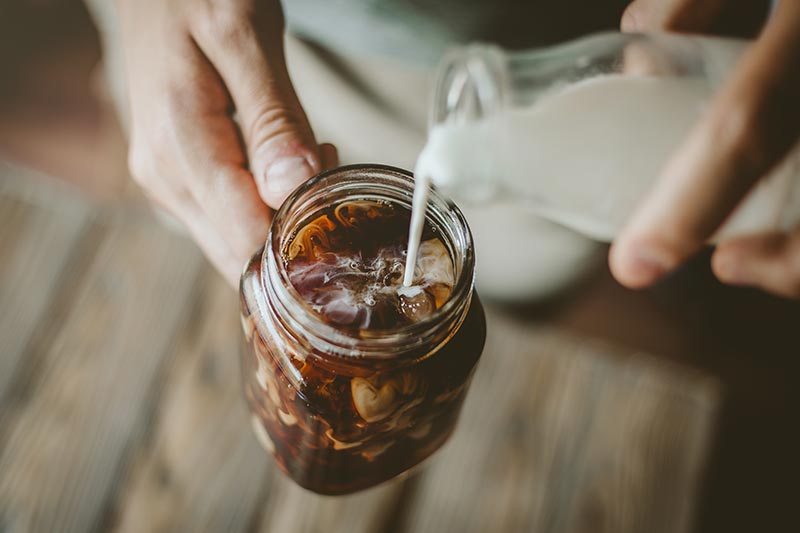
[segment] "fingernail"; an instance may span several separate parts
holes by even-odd
[[[271,194],[280,196],[291,192],[298,186],[314,175],[314,171],[308,161],[303,157],[287,157],[273,162],[267,170],[265,178],[266,182],[265,184],[266,188]]]
[[[740,282],[741,274],[734,263],[729,261],[725,261],[718,264],[716,270],[717,277],[722,281],[728,283],[736,283]]]
[[[725,283],[732,284],[744,284],[748,282],[745,271],[742,267],[739,260],[734,257],[723,257],[721,258],[717,258],[714,266],[715,273],[719,280]]]
[[[655,248],[645,247],[639,247],[635,249],[633,256],[633,269],[637,277],[641,283],[650,283],[655,281],[666,273],[671,268],[669,257],[660,250]]]

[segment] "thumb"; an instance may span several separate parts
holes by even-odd
[[[660,30],[690,32],[697,32],[706,30],[730,0],[706,0],[702,1],[692,0],[634,0],[625,10],[622,16],[620,25],[623,32],[644,32]]]
[[[251,7],[265,12],[243,12],[241,16],[226,14],[221,28],[214,23],[193,35],[222,78],[236,107],[252,173],[260,196],[267,205],[276,209],[295,188],[323,169],[322,156],[308,121],[295,92],[286,68],[283,44],[283,21],[279,3],[265,7]]]
[[[626,7],[621,19],[620,27],[623,32],[641,32],[663,31],[693,33],[711,33],[729,36],[753,37],[763,24],[770,10],[770,2],[766,0],[753,0],[745,2],[739,2],[732,0],[635,0]]]

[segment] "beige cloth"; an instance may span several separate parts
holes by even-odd
[[[370,57],[346,57],[322,50],[290,35],[286,42],[287,65],[298,95],[320,142],[333,142],[339,150],[342,163],[367,162],[388,164],[411,169],[425,141],[429,103],[429,97],[432,93],[434,72],[432,68]]]
[[[381,163],[411,169],[425,141],[429,103],[433,90],[435,68],[373,56],[349,54],[345,56],[321,49],[293,36],[286,38],[286,57],[291,78],[319,142],[332,142],[338,147],[341,163]],[[603,261],[604,247],[560,226],[526,212],[523,207],[511,204],[494,204],[486,206],[462,206],[473,233],[476,247],[478,288],[482,295],[505,300],[530,300],[549,296],[567,286]],[[99,27],[104,47],[105,70],[110,88],[124,124],[128,124],[123,63],[113,2],[102,0],[86,0]]]

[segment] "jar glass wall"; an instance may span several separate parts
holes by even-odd
[[[480,303],[473,296],[474,260],[470,231],[457,208],[434,192],[427,213],[428,221],[449,253],[455,276],[451,294],[441,307],[419,322],[386,329],[343,328],[326,320],[301,297],[287,273],[286,249],[303,224],[328,206],[350,202],[373,202],[409,210],[414,186],[410,173],[389,167],[358,165],[322,173],[295,192],[276,215],[266,245],[248,264],[241,280],[242,318],[247,343],[242,362],[245,391],[259,440],[273,454],[281,469],[302,486],[319,493],[340,494],[367,488],[398,475],[427,458],[444,443],[454,428],[472,375],[485,341],[485,321]]]

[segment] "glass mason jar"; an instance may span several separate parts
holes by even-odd
[[[322,494],[344,494],[376,485],[407,470],[435,452],[453,431],[485,339],[485,318],[477,297],[473,297],[474,259],[470,230],[458,208],[433,191],[426,216],[453,260],[455,279],[451,294],[442,306],[421,321],[393,329],[355,330],[336,327],[312,309],[290,282],[284,252],[302,224],[326,207],[349,200],[387,202],[410,210],[413,188],[412,174],[399,169],[374,165],[355,165],[324,172],[297,189],[276,213],[266,244],[247,264],[241,280],[242,322],[248,345],[243,351],[243,380],[255,431],[262,444],[272,453],[282,470],[303,487]]]

